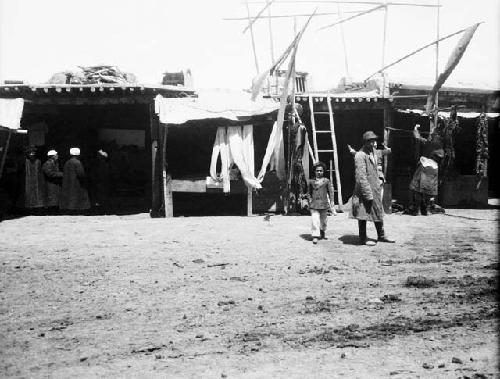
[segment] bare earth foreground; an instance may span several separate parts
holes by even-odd
[[[447,214],[422,217],[391,215],[386,220],[388,234],[398,240],[396,244],[380,244],[374,247],[356,246],[357,224],[344,213],[330,219],[329,239],[314,246],[309,239],[309,217],[266,216],[242,217],[199,217],[150,220],[149,215],[81,217],[25,217],[0,223],[0,377],[123,377],[284,378],[381,377],[406,378],[421,377],[470,378],[499,377],[498,350],[498,210],[449,210]],[[369,225],[369,234],[374,237],[373,225]]]

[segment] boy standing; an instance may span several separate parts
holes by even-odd
[[[327,226],[327,216],[330,209],[333,215],[336,215],[333,199],[334,199],[334,193],[332,185],[330,181],[324,177],[325,166],[323,162],[318,162],[313,165],[315,179],[308,182],[308,193],[310,198],[310,202],[309,206],[311,214],[313,244],[317,244],[318,239],[326,239],[325,234]]]

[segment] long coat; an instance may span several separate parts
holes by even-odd
[[[60,197],[60,210],[85,210],[90,208],[90,204],[87,187],[85,172],[82,164],[77,157],[72,157],[64,164],[62,187]]]
[[[43,164],[42,169],[44,174],[46,186],[46,207],[54,207],[59,206],[59,198],[61,189],[63,173],[60,171],[58,162],[53,159],[49,159]]]
[[[26,208],[42,208],[45,204],[45,185],[41,165],[41,161],[38,159],[32,161],[26,158],[24,168],[24,184],[22,200],[23,198],[23,206]]]
[[[379,177],[377,167],[377,161],[374,153],[370,152],[366,149],[362,148],[355,154],[355,186],[351,201],[351,217],[359,220],[378,221],[382,221],[384,214],[381,193],[382,183]],[[372,201],[371,213],[367,213],[366,208],[367,201]]]

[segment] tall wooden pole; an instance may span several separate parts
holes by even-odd
[[[340,24],[340,32],[343,45],[344,53],[344,58],[345,70],[346,78],[349,78],[350,76],[349,72],[348,57],[346,44],[343,24],[344,23]],[[340,6],[340,4],[337,4],[338,13],[339,19],[343,19],[342,12]]]
[[[249,8],[248,1],[246,1],[246,6],[248,19],[249,23],[251,38],[252,47],[254,56],[254,61],[256,69],[256,73],[259,74],[259,68],[257,56],[256,51],[255,42],[254,37],[253,28],[251,24],[250,12]]]
[[[385,1],[384,16],[383,34],[382,51],[382,63],[381,67],[384,67],[385,65],[386,42],[387,30],[388,8],[387,4],[387,0]],[[385,97],[386,77],[386,72],[382,70],[382,95],[383,99]]]
[[[439,75],[439,49],[440,27],[440,8],[439,6],[440,0],[437,0],[437,5],[438,5],[437,9],[436,28],[436,39],[439,41],[436,43],[435,56],[435,78],[436,82],[437,82]],[[436,111],[434,117],[434,123],[433,128],[429,131],[432,133],[434,128],[437,126],[438,118],[438,104],[439,90],[438,90],[435,97],[435,109]]]
[[[270,5],[268,8],[268,16],[269,16],[268,20],[268,24],[270,43],[270,49],[271,59],[271,63],[275,62],[274,51],[273,31],[272,26],[271,7]]]
[[[270,43],[270,45],[271,63],[275,62],[274,51],[274,42],[272,26],[271,11],[271,6],[269,6],[268,9],[268,17],[269,15],[268,24]],[[271,94],[271,79],[269,79],[268,84],[268,92],[270,96]],[[276,95],[278,92],[278,80],[276,75]]]

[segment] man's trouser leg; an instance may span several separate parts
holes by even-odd
[[[365,244],[367,240],[366,227],[366,220],[358,220],[359,238],[359,243],[361,244]]]
[[[328,217],[327,219],[328,214],[328,210],[326,209],[322,209],[324,210],[320,210],[320,236],[323,240],[325,237],[325,232],[327,228],[327,223]]]
[[[383,242],[394,243],[395,241],[388,238],[387,237],[385,234],[384,226],[382,221],[376,221],[378,222],[374,222],[377,232],[378,241],[381,242]]]

